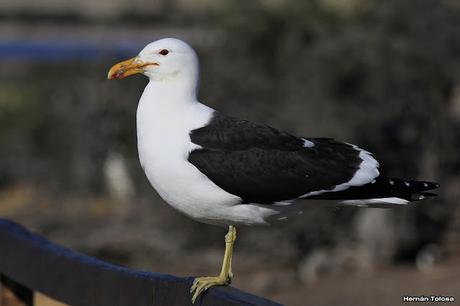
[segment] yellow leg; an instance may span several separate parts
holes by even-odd
[[[236,228],[230,224],[228,232],[225,237],[225,241],[226,245],[222,267],[219,276],[211,277],[197,277],[194,281],[190,291],[193,295],[192,296],[192,303],[194,303],[200,294],[204,292],[208,289],[213,286],[220,285],[227,285],[231,283],[233,277],[231,260],[232,262],[232,255],[234,242],[236,239]]]

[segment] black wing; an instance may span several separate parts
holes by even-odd
[[[248,121],[225,116],[216,112],[210,122],[204,127],[194,130],[190,133],[191,141],[202,147],[190,153],[188,160],[219,187],[230,193],[241,197],[244,203],[271,203],[279,201],[294,199],[316,191],[333,190],[336,186],[348,183],[359,169],[363,160],[360,156],[362,150],[352,145],[325,138],[300,138],[264,125],[252,123]],[[373,173],[364,184],[368,183],[378,175],[378,171],[374,169]]]

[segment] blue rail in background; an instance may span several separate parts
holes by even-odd
[[[58,40],[47,40],[43,41],[33,40],[21,40],[0,40],[0,60],[18,60],[47,62],[52,61],[65,61],[98,60],[106,58],[120,58],[131,57],[138,53],[143,46],[141,42],[123,42],[112,45],[103,45],[95,42],[70,40],[66,41]]]

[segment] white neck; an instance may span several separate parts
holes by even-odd
[[[199,72],[197,65],[195,64],[176,72],[164,73],[159,73],[149,72],[145,73],[149,80],[149,82],[144,92],[144,94],[148,92],[149,96],[155,97],[155,100],[166,98],[169,100],[184,101],[196,101],[199,79]]]
[[[189,134],[191,130],[199,128],[203,126],[209,121],[214,110],[196,101],[196,88],[189,83],[179,83],[150,81],[146,87],[140,100],[137,111],[137,127],[139,154],[141,163],[145,169],[157,166],[152,165],[160,162],[165,159],[169,160],[174,156],[185,162],[187,154],[196,146],[191,143]]]
[[[174,80],[162,81],[150,80],[145,89],[139,102],[137,114],[138,134],[146,135],[150,138],[169,142],[168,137],[179,139],[178,134],[188,139],[190,130],[200,127],[209,121],[213,111],[212,109],[198,102],[196,98],[197,81],[190,78],[175,78]]]

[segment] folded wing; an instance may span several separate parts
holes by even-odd
[[[353,145],[336,141],[328,138],[300,138],[265,125],[252,123],[248,121],[225,116],[216,112],[209,124],[190,133],[191,141],[200,147],[190,153],[188,160],[219,187],[232,194],[239,196],[244,203],[271,203],[315,196],[331,192],[339,192],[354,186],[361,186],[370,183],[379,175],[378,168],[378,162],[367,152]]]

